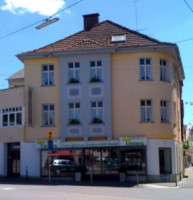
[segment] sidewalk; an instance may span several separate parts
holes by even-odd
[[[193,167],[188,167],[190,168],[186,168],[184,172],[184,177],[180,183],[179,181],[179,186],[183,188],[193,188]]]

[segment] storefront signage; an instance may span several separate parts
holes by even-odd
[[[120,137],[119,142],[120,140],[120,146],[146,146],[147,144],[147,138],[145,137]]]
[[[85,141],[69,142],[65,142],[58,139],[59,140],[53,140],[53,147],[54,149],[59,148],[74,148],[99,147],[109,147],[128,146],[146,146],[147,144],[147,138],[145,137],[122,137],[118,140],[110,140],[92,141]],[[38,149],[48,149],[48,141],[46,140],[38,140],[36,141],[35,142],[35,148]]]
[[[90,141],[74,142],[62,142],[59,140],[53,140],[53,148],[73,148],[90,147],[101,147],[116,146],[120,146],[119,142],[118,140],[102,141]],[[35,141],[35,148],[38,149],[47,149],[48,147],[48,142],[43,140],[44,142],[37,140],[39,141]]]
[[[102,147],[115,146],[119,146],[119,141],[86,141],[84,142],[64,142],[60,143],[60,147],[63,148],[71,148],[86,147]]]

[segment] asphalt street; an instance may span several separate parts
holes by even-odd
[[[65,200],[127,200],[189,200],[193,200],[193,168],[189,168],[187,172],[188,175],[182,181],[178,182],[177,188],[175,183],[149,183],[136,185],[135,183],[130,183],[128,182],[124,183],[108,181],[96,181],[92,184],[88,182],[77,183],[73,181],[62,181],[52,180],[50,184],[47,179],[31,179],[27,180],[23,179],[18,179],[0,178],[0,200]]]
[[[0,184],[0,200],[24,200],[28,199],[33,200],[101,200],[127,200],[125,199],[132,200],[172,200],[189,200],[193,199],[193,189],[187,188],[173,187],[169,187],[161,188],[163,187],[151,188],[129,187],[130,188],[124,187],[115,187],[79,186],[57,185],[29,185],[13,184],[15,185],[9,184]]]

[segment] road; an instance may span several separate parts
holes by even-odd
[[[127,200],[171,200],[189,200],[193,199],[193,189],[188,188],[172,187],[162,186],[150,184],[151,187],[140,188],[140,187],[113,187],[81,186],[56,185],[33,185],[11,184],[0,184],[0,200],[28,200],[26,199],[33,200]]]

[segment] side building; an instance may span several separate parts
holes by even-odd
[[[20,176],[24,176],[24,168],[28,169],[29,176],[44,177],[48,176],[49,165],[51,169],[51,176],[57,176],[62,177],[74,174],[76,166],[82,166],[85,179],[92,173],[95,178],[118,177],[120,168],[125,171],[128,180],[134,180],[137,170],[142,181],[161,181],[167,179],[174,182],[177,173],[181,179],[183,168],[183,104],[181,97],[184,73],[177,44],[164,43],[126,28],[110,21],[99,23],[98,14],[84,15],[84,16],[84,30],[59,41],[36,50],[23,53],[16,56],[24,63],[25,78],[24,83],[25,126],[24,135],[24,141],[21,140],[21,163]],[[48,150],[47,133],[52,131],[53,151]],[[6,145],[2,140],[2,146]]]
[[[24,140],[25,114],[24,116],[25,111],[24,100],[24,74],[22,69],[19,72],[8,78],[9,88],[0,91],[0,176],[16,176],[20,175],[20,155],[21,157],[20,145]]]

